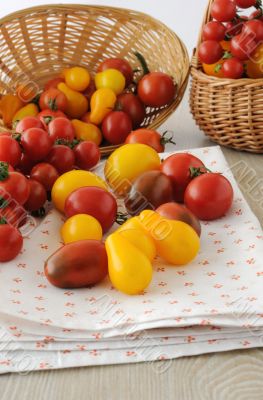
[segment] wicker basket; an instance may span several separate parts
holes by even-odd
[[[209,76],[202,72],[202,66],[198,61],[196,49],[195,49],[191,64],[191,72],[192,80],[190,96],[190,103],[191,111],[198,126],[214,141],[221,145],[241,150],[257,153],[263,153],[263,79],[249,79],[247,78],[236,80],[225,79]],[[209,1],[202,27],[203,29],[204,24],[211,20],[210,11],[213,0]],[[197,44],[199,45],[201,41],[201,33]]]
[[[182,99],[187,84],[189,69],[189,61],[187,52],[184,45],[174,32],[160,22],[145,14],[125,9],[97,6],[75,5],[45,5],[24,10],[11,14],[0,20],[0,52],[1,56],[0,71],[0,95],[14,91],[18,84],[30,81],[36,82],[40,89],[46,81],[59,73],[63,68],[76,65],[87,66],[91,72],[95,72],[100,62],[107,57],[125,57],[134,68],[139,68],[138,61],[134,55],[135,50],[143,54],[151,70],[164,71],[173,77],[178,86],[177,96],[170,105],[159,109],[148,108],[146,117],[141,126],[155,128],[160,126],[177,107]],[[102,153],[106,155],[113,151],[117,146],[102,147]]]

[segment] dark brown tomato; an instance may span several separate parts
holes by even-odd
[[[116,109],[119,110],[126,112],[130,117],[132,121],[133,130],[139,127],[143,121],[146,115],[146,111],[145,106],[138,96],[137,96],[132,93],[121,93],[117,98],[117,102]]]

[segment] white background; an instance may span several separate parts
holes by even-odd
[[[127,8],[145,12],[162,21],[177,33],[184,42],[187,47],[190,57],[196,44],[199,30],[208,0],[114,0],[92,0],[90,3],[86,1],[76,0],[76,3],[113,6]],[[184,100],[175,113],[169,119],[164,126],[159,129],[161,132],[168,129],[174,132],[175,141],[177,142],[177,148],[187,148],[200,147],[211,144],[198,129],[195,124],[190,113],[188,102],[189,95],[187,90]],[[59,0],[1,0],[0,11],[0,17],[23,8],[31,7],[35,5],[50,4],[55,4],[60,3]],[[61,3],[73,3],[73,0],[65,0]],[[164,63],[165,61],[165,53],[164,55]]]

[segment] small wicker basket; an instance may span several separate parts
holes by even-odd
[[[198,126],[214,141],[221,145],[241,150],[257,153],[263,153],[263,79],[249,79],[247,78],[235,80],[226,79],[209,76],[202,71],[202,67],[198,60],[196,48],[191,63],[191,72],[192,80],[190,96],[190,105],[193,116]],[[202,27],[211,20],[210,12],[211,6],[214,0],[209,0]],[[199,45],[201,41],[201,32],[200,34],[198,44]]]
[[[30,81],[36,82],[41,89],[47,80],[57,75],[66,67],[76,65],[87,66],[93,74],[99,65],[106,57],[123,57],[128,60],[135,69],[140,66],[134,54],[136,51],[143,54],[151,70],[163,71],[172,76],[177,84],[177,95],[171,104],[160,109],[148,108],[146,117],[141,126],[155,128],[160,126],[177,107],[181,101],[188,81],[189,63],[187,51],[184,45],[174,32],[160,22],[145,14],[125,9],[98,6],[72,5],[45,5],[24,10],[11,14],[0,20],[0,95],[14,91],[18,84]],[[117,146],[102,147],[102,154],[106,155],[113,151]]]

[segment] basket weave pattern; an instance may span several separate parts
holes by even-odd
[[[224,146],[256,153],[263,153],[263,79],[249,79],[247,78],[235,80],[226,79],[209,76],[202,71],[202,67],[198,60],[197,53],[195,49],[191,64],[191,72],[192,80],[190,96],[190,103],[191,111],[198,126],[214,141]],[[209,0],[201,31],[204,25],[211,20],[210,11],[213,0]],[[201,32],[198,43],[199,46],[201,40]]]

